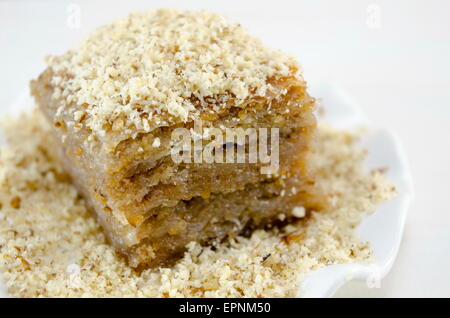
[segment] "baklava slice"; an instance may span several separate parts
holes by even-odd
[[[32,95],[52,125],[59,143],[58,156],[95,212],[112,244],[127,257],[133,267],[169,264],[182,254],[185,245],[192,240],[205,243],[239,233],[245,229],[272,223],[282,212],[289,220],[293,206],[309,209],[319,207],[322,199],[314,186],[314,178],[308,171],[308,149],[316,127],[314,115],[315,100],[309,96],[297,63],[292,57],[264,46],[241,27],[217,15],[204,12],[186,12],[164,9],[137,14],[133,14],[96,30],[76,48],[62,55],[47,58],[48,67],[31,85]],[[212,142],[208,132],[213,130],[226,136],[221,140],[215,138],[214,153],[224,153],[223,160],[205,161],[201,154],[196,157],[196,145],[203,149]],[[181,129],[190,133],[194,147],[182,161],[175,159],[180,146],[173,136]],[[257,134],[244,137],[249,143],[252,137],[258,148],[245,147],[237,139],[225,139],[228,132],[252,130]],[[266,137],[270,144],[266,150],[269,161],[251,160]],[[241,148],[243,160],[227,161],[225,155],[229,149]],[[290,183],[295,184],[289,189],[283,188]]]

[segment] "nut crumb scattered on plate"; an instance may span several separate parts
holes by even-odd
[[[52,155],[52,140],[49,128],[39,113],[29,112],[16,119],[2,122],[2,127],[8,139],[8,145],[0,149],[0,269],[9,294],[16,297],[242,297],[297,297],[302,280],[308,272],[332,264],[371,261],[372,256],[369,244],[359,240],[354,230],[366,214],[374,210],[376,204],[393,196],[396,191],[384,178],[381,170],[368,171],[363,168],[364,152],[355,145],[356,135],[323,127],[319,129],[319,139],[312,154],[320,185],[329,195],[329,204],[326,209],[293,225],[269,231],[258,230],[249,238],[239,237],[234,241],[211,247],[202,247],[196,244],[190,244],[184,258],[172,268],[150,269],[139,273],[129,268],[107,243],[101,230],[67,176]]]

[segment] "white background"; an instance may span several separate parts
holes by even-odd
[[[361,106],[375,126],[387,127],[397,132],[402,140],[409,159],[414,180],[416,196],[409,214],[399,256],[392,270],[382,282],[380,289],[368,289],[363,283],[349,283],[338,292],[337,296],[359,297],[363,296],[384,297],[450,297],[450,19],[450,1],[415,1],[411,0],[369,1],[362,0],[296,1],[132,1],[0,1],[0,108],[10,105],[21,94],[31,78],[36,77],[44,67],[43,59],[44,55],[61,53],[68,49],[92,28],[128,12],[145,8],[176,7],[191,9],[208,9],[228,15],[232,19],[240,22],[269,45],[296,55],[304,68],[308,82],[332,82],[346,90]],[[68,17],[80,7],[80,26]]]

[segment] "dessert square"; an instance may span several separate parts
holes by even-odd
[[[75,183],[94,211],[113,245],[126,256],[133,267],[168,265],[181,256],[187,243],[194,241],[204,244],[238,234],[245,230],[278,222],[301,216],[298,208],[314,209],[321,205],[322,199],[314,186],[314,177],[308,172],[308,151],[316,126],[314,115],[315,100],[309,96],[297,62],[290,56],[266,47],[257,39],[248,34],[243,27],[214,14],[163,9],[128,16],[96,30],[76,48],[62,55],[47,58],[48,67],[31,85],[32,95],[52,125],[59,143],[58,156]],[[189,132],[193,140],[184,146],[198,143],[203,150],[212,141],[207,132],[213,130],[226,136],[229,131],[254,129],[257,133],[254,137],[259,155],[261,142],[268,141],[270,162],[252,161],[255,150],[240,144],[238,139],[224,139],[214,146],[214,153],[225,159],[228,149],[242,149],[242,162],[197,161],[195,149],[180,161],[174,159],[181,149],[173,137],[180,128]],[[268,137],[257,134],[264,130],[270,131]]]

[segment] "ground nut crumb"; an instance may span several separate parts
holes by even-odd
[[[20,204],[3,204],[0,214],[0,272],[10,295],[17,297],[242,297],[293,297],[298,295],[299,285],[306,273],[331,264],[365,261],[372,259],[368,243],[359,241],[354,228],[368,212],[373,211],[376,203],[391,198],[395,191],[384,179],[381,171],[366,172],[363,168],[364,153],[353,146],[353,135],[323,127],[319,128],[319,135],[312,159],[320,177],[318,184],[335,198],[334,204],[282,229],[255,231],[250,238],[238,237],[230,242],[210,247],[202,247],[195,243],[190,243],[183,259],[172,268],[146,270],[139,274],[129,268],[107,243],[100,227],[85,206],[84,202],[52,155],[53,145],[50,128],[38,112],[30,112],[18,119],[4,121],[2,125],[10,142],[0,150],[0,202],[11,202],[20,197]]]
[[[305,217],[306,213],[306,211],[304,207],[295,207],[292,212],[293,216],[298,218],[302,218]]]
[[[153,128],[149,123],[161,126],[196,119],[202,111],[214,112],[226,106],[229,99],[233,97],[235,105],[245,107],[245,100],[277,92],[277,88],[269,84],[268,79],[286,76],[301,76],[295,59],[290,56],[266,47],[256,38],[252,36],[239,24],[231,22],[219,15],[202,11],[194,12],[171,9],[161,9],[142,13],[134,13],[95,30],[76,48],[60,56],[49,56],[46,61],[53,73],[54,98],[60,100],[59,114],[69,113],[74,121],[85,119],[83,123],[96,135],[103,136],[108,129],[115,129],[150,132]],[[204,100],[214,100],[214,106]]]
[[[155,138],[152,144],[152,147],[156,148],[160,147],[161,144],[160,139],[161,138]]]

